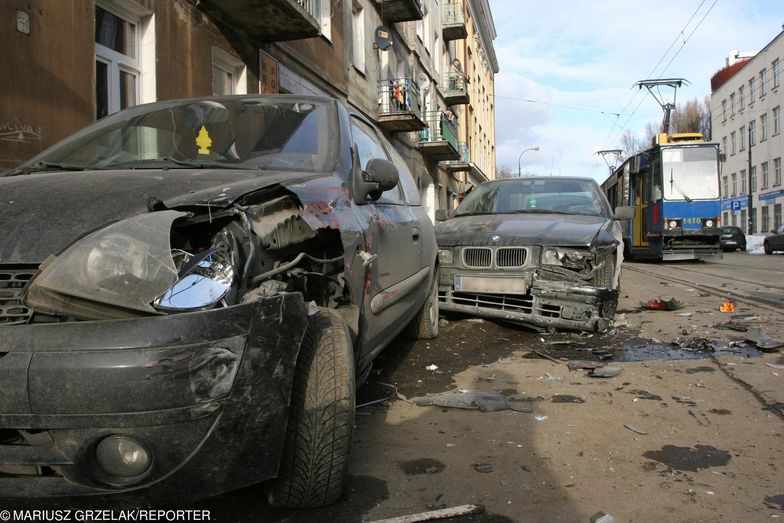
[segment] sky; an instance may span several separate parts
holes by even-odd
[[[495,76],[496,166],[517,172],[520,155],[523,174],[588,176],[602,182],[609,173],[608,165],[596,151],[620,148],[620,137],[626,128],[640,138],[644,137],[646,123],[661,124],[663,117],[662,108],[647,91],[633,86],[639,80],[657,78],[685,78],[690,84],[677,90],[677,104],[710,96],[710,78],[726,65],[726,59],[732,50],[758,52],[781,32],[784,24],[784,0],[567,0],[489,0],[497,35],[494,45],[501,71]],[[666,89],[661,92],[672,102],[672,89]],[[539,151],[522,151],[539,146]]]

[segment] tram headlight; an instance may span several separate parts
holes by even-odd
[[[666,229],[672,229],[681,228],[682,226],[682,220],[680,219],[675,219],[665,218],[664,222],[666,225]]]
[[[719,219],[717,218],[706,218],[702,219],[702,227],[705,228],[717,228],[719,225]]]

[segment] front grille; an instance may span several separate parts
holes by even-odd
[[[484,268],[491,266],[492,252],[490,248],[465,248],[463,251],[463,262],[467,267]]]
[[[498,267],[521,267],[525,265],[526,251],[524,248],[499,248],[496,252],[496,263]]]
[[[558,305],[535,303],[532,295],[489,294],[467,293],[451,293],[440,291],[438,300],[445,303],[450,301],[456,305],[468,306],[480,309],[490,309],[513,313],[529,315],[535,315],[550,318],[562,318],[562,307]]]
[[[22,292],[25,285],[33,276],[35,272],[35,267],[21,267],[9,268],[0,266],[0,326],[22,324],[28,323],[33,313],[32,309],[23,304],[21,300]]]

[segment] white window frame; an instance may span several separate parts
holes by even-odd
[[[781,115],[780,106],[773,107],[773,136],[778,135],[781,131]]]
[[[156,101],[154,16],[152,12],[131,1],[120,2],[116,0],[97,0],[94,5],[130,23],[135,25],[134,37],[135,59],[95,42],[95,60],[106,64],[108,68],[108,115],[120,111],[120,72],[126,72],[135,76],[135,97],[134,104],[145,103]]]
[[[749,105],[753,104],[755,100],[755,91],[754,93],[755,86],[755,78],[752,76],[749,80]]]
[[[332,0],[319,0],[319,19],[321,35],[322,36],[331,42],[332,39],[331,34]]]
[[[768,137],[768,122],[767,113],[763,113],[760,117],[760,141],[765,141]]]
[[[353,6],[352,17],[354,28],[354,33],[352,55],[352,62],[354,67],[364,75],[366,71],[366,66],[365,49],[366,48],[364,7],[356,2]]]
[[[760,98],[764,97],[767,93],[767,69],[765,68],[759,72],[760,80]]]
[[[780,86],[781,82],[781,65],[780,61],[777,57],[772,63],[772,68],[773,82],[772,89],[776,89]]]
[[[220,93],[223,94],[247,94],[247,67],[240,59],[221,49],[216,47],[212,47],[212,66],[231,75],[232,79],[232,89],[231,93]],[[215,95],[214,91],[212,94]]]

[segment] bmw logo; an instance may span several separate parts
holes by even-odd
[[[500,242],[501,240],[501,236],[499,235],[494,235],[491,237],[491,241],[495,243]]]

